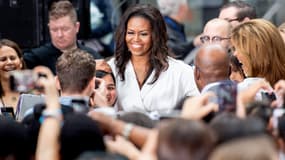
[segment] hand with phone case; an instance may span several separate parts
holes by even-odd
[[[285,108],[284,102],[285,96],[285,80],[279,80],[274,86],[274,91],[276,95],[276,99],[272,104],[273,107],[284,108]]]
[[[269,91],[272,90],[272,89],[269,83],[266,81],[262,79],[261,79],[252,84],[251,86],[246,89],[239,92],[237,98],[237,112],[236,112],[238,117],[242,118],[246,117],[246,110],[245,112],[246,105],[255,100],[256,94],[261,90]]]
[[[218,110],[218,105],[215,103],[210,102],[209,99],[215,97],[215,94],[212,92],[207,92],[207,93],[194,97],[193,97],[186,99],[183,105],[182,111],[181,114],[182,117],[188,119],[197,120],[202,118],[212,112],[217,112]]]
[[[221,112],[226,111],[231,112],[235,111],[236,107],[237,88],[237,84],[234,82],[227,80],[226,81],[222,81],[216,82],[209,84],[203,88],[202,93],[208,92],[212,92],[215,93],[216,96],[210,98],[209,101],[218,104],[219,107],[219,111],[217,112]]]

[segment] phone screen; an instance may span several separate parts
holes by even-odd
[[[225,111],[234,111],[236,107],[237,88],[237,85],[235,83],[231,84],[223,84],[223,83],[219,85],[219,88],[217,94],[218,99],[219,109],[220,112]]]
[[[235,110],[236,106],[237,88],[237,84],[234,82],[228,80],[226,81],[222,81],[213,83],[206,86],[204,88],[202,91],[202,93],[210,91],[215,93],[216,96],[210,99],[210,101],[215,103],[219,105],[219,110],[218,112],[228,111],[230,112]]]
[[[10,72],[10,86],[11,90],[19,92],[28,92],[35,88],[35,82],[37,78],[35,74],[33,74],[32,70],[15,70]]]

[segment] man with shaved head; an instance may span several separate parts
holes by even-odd
[[[195,58],[195,68],[194,73],[195,81],[197,85],[199,90],[201,91],[207,84],[219,81],[228,80],[229,80],[230,67],[229,62],[229,55],[226,50],[222,45],[218,44],[206,44],[198,48],[196,57]]]
[[[227,21],[223,19],[214,18],[214,19],[209,20],[204,27],[203,32],[200,37],[200,40],[202,45],[207,44],[219,44],[227,50],[227,52],[230,52],[231,45],[230,38],[232,30],[232,28],[231,24]],[[184,61],[189,64],[193,64],[194,58],[197,54],[194,50],[193,54],[192,54],[186,58],[185,59]]]

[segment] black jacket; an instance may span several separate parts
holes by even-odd
[[[184,25],[177,22],[171,18],[167,16],[165,16],[164,19],[166,24],[167,30],[168,39],[167,44],[171,51],[175,54],[176,58],[180,59],[184,59],[195,47],[192,41],[190,42],[189,43],[186,39],[186,36],[184,30]]]
[[[25,62],[27,66],[27,68],[31,69],[37,66],[42,65],[47,67],[54,73],[52,74],[56,74],[56,70],[55,65],[56,67],[56,62],[58,58],[62,53],[61,51],[52,45],[52,43],[46,43],[46,44],[37,48],[25,51],[23,57]],[[94,59],[98,59],[102,58],[100,54],[96,53],[95,51],[88,47],[84,46],[79,43],[77,43],[78,48],[79,48],[86,51],[91,54],[94,58]]]

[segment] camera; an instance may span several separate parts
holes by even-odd
[[[39,77],[46,77],[46,75],[42,74],[36,74],[31,70],[17,70],[9,72],[10,76],[9,75],[10,89],[13,91],[15,91],[23,93],[29,92],[35,89],[39,90],[43,89],[42,88],[36,85],[36,81],[37,81]]]
[[[261,96],[263,101],[271,103],[272,102],[275,100],[276,100],[276,95],[272,92],[273,93],[265,92],[261,92]]]

